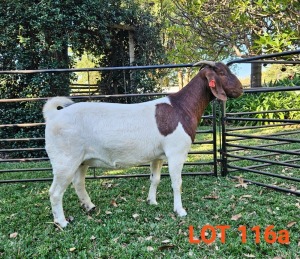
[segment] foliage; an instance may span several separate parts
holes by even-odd
[[[217,59],[220,60],[225,56],[244,56],[265,53],[272,53],[290,50],[299,47],[300,39],[300,29],[299,12],[300,4],[298,0],[269,0],[265,1],[259,0],[252,1],[248,0],[226,0],[221,2],[213,0],[197,0],[193,1],[185,0],[178,1],[162,0],[154,1],[155,7],[161,15],[161,19],[165,26],[164,37],[166,46],[169,52],[171,59],[179,60],[183,63],[196,61],[203,58]],[[180,50],[174,57],[174,49]]]
[[[299,109],[300,105],[299,91],[279,91],[275,92],[253,93],[246,94],[240,98],[234,100],[230,100],[227,104],[227,112],[259,112],[256,114],[249,115],[252,117],[262,119],[283,119],[300,120],[300,111],[281,111],[273,113],[272,112],[268,113],[267,111],[284,110],[288,110]],[[268,84],[267,87],[285,87],[300,86],[300,75],[296,75],[292,78],[285,78]]]
[[[129,65],[128,43],[128,27],[134,30],[136,45],[135,52],[136,64],[156,64],[164,61],[164,52],[159,39],[160,27],[156,25],[155,20],[147,10],[141,8],[132,0],[100,1],[95,0],[87,1],[39,1],[18,0],[16,1],[2,1],[0,11],[0,25],[2,29],[0,36],[0,64],[1,70],[63,68],[73,67],[76,61],[86,53],[96,58],[96,66],[124,66]],[[70,80],[74,79],[76,75],[64,73],[56,74],[46,74],[12,75],[1,75],[0,82],[0,99],[19,98],[45,97],[60,95],[69,95],[69,88]],[[100,87],[104,85],[107,93],[119,93],[139,91],[157,91],[159,73],[155,71],[151,73],[136,74],[133,85],[129,71],[124,74],[118,71],[113,73],[103,73],[99,78]],[[36,122],[43,122],[41,110],[42,102],[23,103],[10,103],[1,108],[2,115],[0,120],[0,124],[8,124]],[[29,128],[10,127],[1,129],[0,139],[20,137],[26,138],[36,136],[42,136],[43,129],[33,130]],[[12,147],[6,142],[0,144],[4,148],[21,147],[19,143],[14,143]]]

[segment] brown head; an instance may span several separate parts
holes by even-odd
[[[210,61],[200,61],[193,65],[197,65],[202,64],[206,66],[200,70],[199,74],[202,79],[207,80],[207,85],[210,89],[213,95],[217,98],[223,101],[227,101],[227,97],[236,98],[243,94],[243,90],[242,85],[238,78],[234,75],[226,65],[220,62],[215,63]]]

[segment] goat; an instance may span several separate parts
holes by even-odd
[[[232,74],[227,66],[219,62],[204,61],[200,63],[205,65],[191,81],[182,89],[178,92],[165,97],[143,103],[129,104],[81,102],[75,103],[66,97],[55,97],[48,100],[43,108],[43,113],[46,123],[45,135],[47,152],[51,162],[54,178],[49,192],[54,221],[62,227],[66,227],[68,223],[64,215],[62,200],[65,190],[72,181],[77,195],[88,212],[95,207],[88,194],[85,187],[85,175],[89,166],[113,169],[125,168],[147,163],[150,163],[151,176],[150,177],[151,183],[147,200],[152,204],[157,204],[156,197],[156,191],[160,180],[160,176],[163,160],[167,160],[174,196],[174,211],[180,216],[187,216],[186,210],[182,207],[181,192],[181,186],[182,182],[181,171],[191,145],[195,137],[196,128],[205,109],[215,97],[224,101],[229,97],[237,98],[243,93],[242,85],[236,76]]]

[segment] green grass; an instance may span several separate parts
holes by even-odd
[[[218,178],[210,176],[184,176],[183,181],[183,204],[189,215],[184,218],[177,218],[173,212],[173,196],[169,177],[163,177],[158,189],[158,206],[149,206],[146,201],[150,181],[146,178],[106,179],[87,181],[87,188],[93,201],[97,207],[93,213],[87,214],[81,207],[73,187],[68,188],[64,197],[64,208],[66,216],[74,218],[73,222],[63,230],[55,226],[53,222],[48,193],[51,182],[4,184],[0,184],[0,258],[255,258],[300,258],[300,197],[264,188],[251,184],[242,184],[229,178]],[[222,244],[219,237],[210,245],[204,243],[194,244],[189,243],[189,226],[194,226],[194,236],[199,236],[202,227],[208,224],[212,226],[221,225],[229,225],[230,229],[226,231],[226,241]],[[279,235],[279,230],[287,230],[289,234],[289,244],[276,243],[270,244],[264,241],[264,231],[269,225],[274,225],[274,231]],[[42,177],[51,177],[51,172],[36,172],[34,173],[14,173],[0,174],[0,179]],[[49,167],[47,162],[39,163],[2,163],[1,168]],[[255,226],[261,226],[261,243],[255,244],[255,233],[250,230]],[[149,168],[134,168],[126,171],[118,171],[113,173],[148,173]],[[239,226],[247,226],[247,242],[242,244]],[[203,171],[211,170],[210,166],[196,167],[189,166],[186,171]],[[189,156],[189,161],[202,160],[210,160],[212,156]],[[299,176],[299,170],[287,171],[295,176]],[[97,174],[110,173],[97,169]],[[243,166],[247,162],[241,161],[239,165]],[[208,148],[203,146],[194,148]]]
[[[300,146],[300,143],[288,143],[270,147],[275,151],[259,151],[250,149],[246,149],[238,151],[229,151],[235,149],[231,147],[227,150],[232,154],[245,157],[254,157],[264,155],[264,156],[258,158],[276,162],[283,162],[291,160],[296,160],[293,162],[288,162],[288,164],[300,165],[299,155],[281,154],[273,154],[277,150],[294,151],[298,150],[299,154]],[[295,181],[291,181],[249,172],[236,171],[229,174],[235,176],[236,176],[280,187],[293,190],[300,190],[300,183]],[[293,132],[299,131],[299,126],[291,126],[289,127],[285,126],[285,127],[238,131],[237,133],[255,136],[269,136],[278,132],[286,134],[277,137],[285,138],[300,139],[300,134],[289,134]],[[289,177],[300,178],[299,168],[295,168],[283,165],[272,165],[271,164],[260,167],[254,169],[277,175],[281,175]],[[247,146],[252,146],[263,145],[267,146],[269,144],[277,143],[277,141],[271,140],[265,140],[254,139],[250,140],[239,140],[229,143]],[[263,162],[250,161],[246,159],[237,161],[233,158],[229,158],[230,164],[231,165],[243,167],[266,164]]]
[[[251,185],[246,188],[238,187],[236,182],[227,178],[203,177],[184,177],[183,190],[183,203],[188,212],[188,216],[184,218],[178,218],[172,212],[172,192],[169,178],[163,178],[159,187],[158,198],[159,206],[149,206],[146,201],[149,183],[147,179],[140,178],[88,181],[87,186],[93,201],[98,206],[95,212],[89,215],[81,208],[73,188],[68,189],[64,198],[64,207],[66,215],[74,217],[74,221],[63,231],[53,225],[48,195],[49,183],[29,183],[1,185],[0,212],[0,253],[3,258],[157,258],[241,258],[251,255],[261,258],[273,258],[278,255],[284,258],[296,258],[300,256],[300,243],[299,209],[300,199],[294,196],[281,193]],[[200,233],[200,229],[207,224],[214,226],[219,225],[229,225],[230,229],[226,233],[226,240],[223,245],[218,238],[211,246],[202,243],[198,245],[189,243],[189,225],[194,226],[195,235]],[[255,244],[255,238],[250,228],[259,225],[263,231],[268,225],[274,225],[276,232],[283,229],[289,230],[290,244],[267,244],[262,237],[260,244]],[[241,225],[245,225],[248,229],[247,242],[243,244],[237,228]],[[233,215],[242,214],[238,220],[232,220]],[[10,233],[19,233],[15,238],[10,238]],[[290,227],[291,222],[298,222]]]

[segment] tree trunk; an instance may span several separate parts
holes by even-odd
[[[258,87],[262,87],[261,82],[261,80],[262,68],[260,63],[251,63],[251,87],[254,88]]]
[[[178,84],[179,90],[183,88],[183,71],[180,69],[178,72]]]

